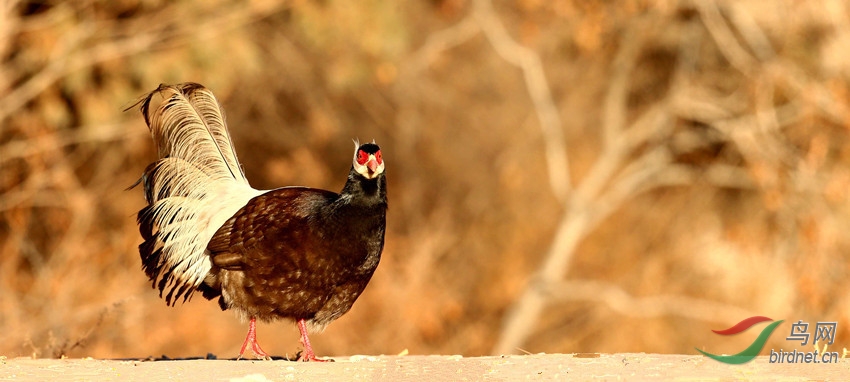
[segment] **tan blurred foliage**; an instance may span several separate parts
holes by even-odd
[[[139,113],[121,110],[160,83],[195,81],[212,88],[226,109],[232,136],[250,181],[258,189],[297,184],[339,190],[348,170],[352,138],[377,139],[388,163],[390,204],[387,246],[375,278],[351,312],[313,339],[320,355],[400,353],[476,355],[505,352],[694,352],[693,347],[727,353],[742,349],[752,338],[717,338],[709,330],[725,328],[752,314],[793,321],[839,321],[835,348],[850,346],[850,296],[845,292],[850,274],[850,134],[850,8],[844,1],[627,0],[622,2],[442,0],[397,3],[380,1],[237,1],[93,0],[73,2],[5,0],[0,9],[0,355],[124,357],[235,355],[247,328],[233,316],[199,297],[179,308],[166,308],[140,270],[135,212],[144,205],[140,189],[126,190],[156,156]],[[294,324],[261,324],[258,338],[275,355],[299,351]],[[789,347],[785,325],[772,337],[772,345]]]

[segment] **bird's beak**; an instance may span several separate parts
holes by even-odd
[[[376,172],[378,165],[377,160],[373,159],[375,158],[370,158],[366,165],[369,170],[370,175],[371,174],[373,174]]]

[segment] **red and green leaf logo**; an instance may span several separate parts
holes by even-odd
[[[767,325],[752,344],[742,351],[733,355],[717,355],[703,351],[697,348],[699,352],[717,361],[729,364],[742,364],[750,361],[755,358],[762,349],[770,336],[778,325],[785,320],[780,320]],[[760,316],[754,316],[743,320],[737,324],[725,330],[712,330],[714,333],[722,335],[734,335],[745,331],[754,325],[762,322],[773,321],[771,318]]]

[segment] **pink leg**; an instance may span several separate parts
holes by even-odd
[[[251,344],[251,348],[255,355],[259,359],[270,359],[269,355],[264,351],[261,348],[257,341],[256,336],[256,318],[251,316],[249,324],[249,328],[247,336],[240,350],[238,359],[241,359],[244,352],[246,348],[249,343]]]
[[[307,331],[306,322],[304,319],[299,319],[297,323],[300,333],[300,341],[304,347],[304,354],[299,358],[305,362],[311,361],[318,362],[326,362],[327,360],[320,359],[316,358],[316,357],[309,340]]]

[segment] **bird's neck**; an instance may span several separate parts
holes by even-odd
[[[372,179],[367,179],[358,174],[352,169],[347,181],[340,194],[341,198],[345,199],[347,203],[358,206],[379,206],[383,205],[384,210],[386,207],[386,177],[382,174]]]

